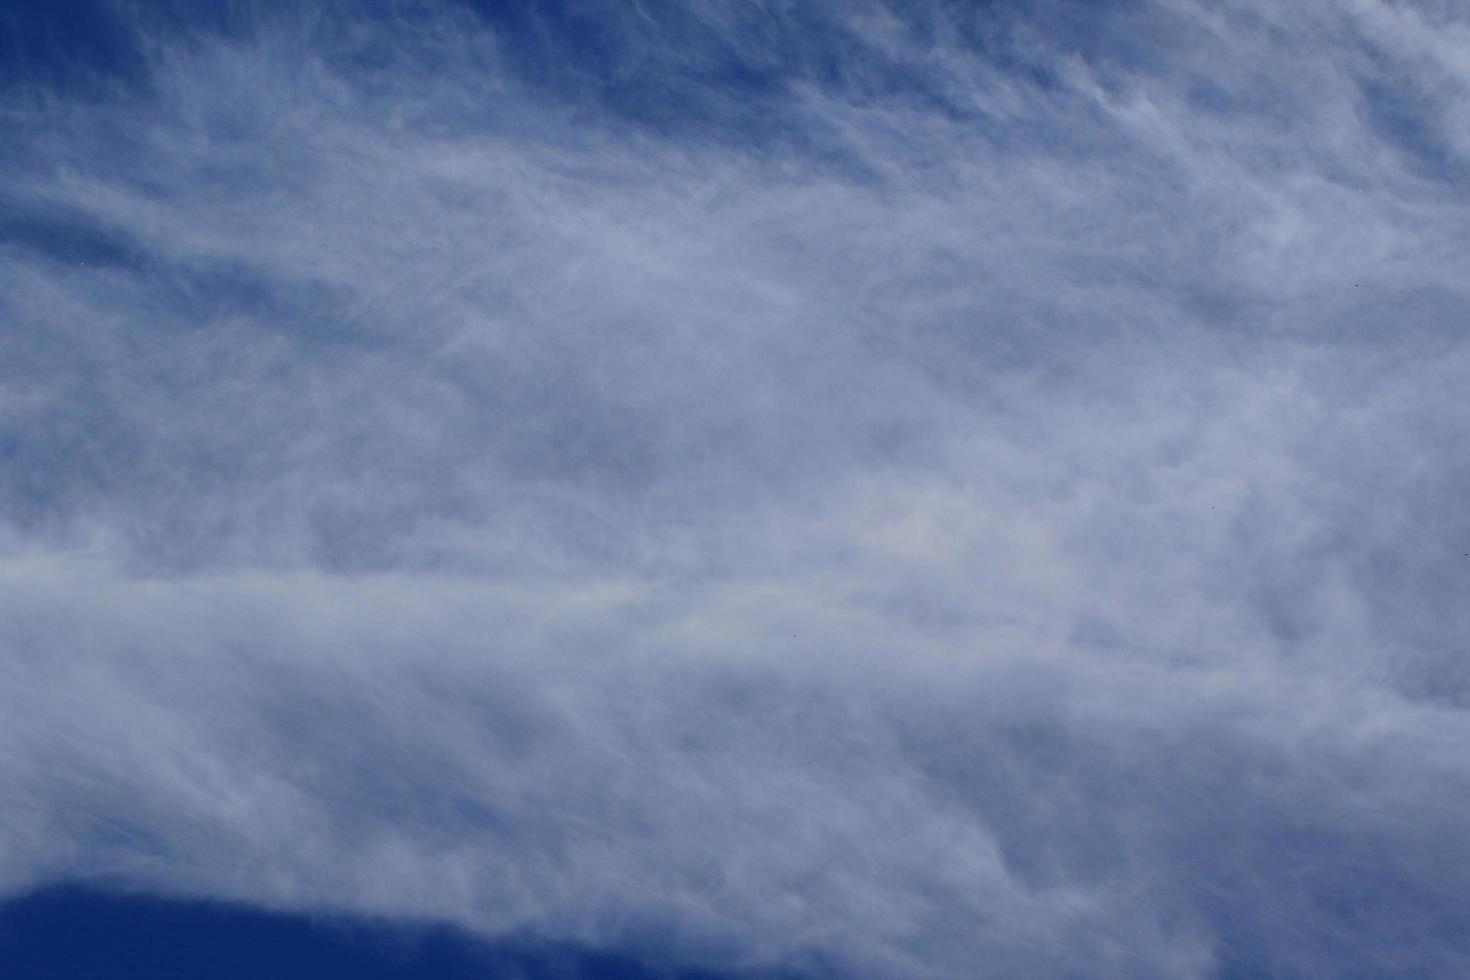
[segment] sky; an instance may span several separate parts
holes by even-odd
[[[416,936],[426,977],[463,944],[467,975],[1230,978],[1470,975],[1470,333],[1470,9],[1449,0],[831,0],[590,0],[157,3],[23,0],[0,11],[0,893],[0,962],[43,963],[47,936],[191,935],[207,949],[276,948],[285,966],[321,955],[374,960],[378,933]],[[566,961],[515,960],[534,946]]]

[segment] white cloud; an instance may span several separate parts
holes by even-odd
[[[98,99],[12,92],[2,114],[19,139],[0,196],[20,216],[0,244],[0,541],[0,798],[0,889],[74,878],[287,907],[444,918],[491,936],[519,928],[606,944],[655,942],[694,959],[776,961],[817,953],[876,975],[1067,974],[1339,973],[1348,966],[1464,970],[1463,845],[1453,827],[1470,791],[1465,744],[1464,465],[1463,149],[1452,132],[1465,92],[1448,37],[1465,26],[1426,7],[1168,3],[1050,22],[1051,5],[970,24],[924,11],[818,12],[804,30],[734,6],[645,7],[600,27],[616,42],[603,87],[516,67],[525,39],[465,16],[265,18],[248,40],[150,33],[151,86]],[[1413,121],[1367,82],[1438,93]],[[719,75],[733,60],[767,82]]]

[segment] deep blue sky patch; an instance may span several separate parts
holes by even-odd
[[[726,974],[662,963],[647,954],[641,957],[527,942],[483,943],[449,930],[412,925],[373,923],[262,912],[231,906],[65,889],[41,892],[0,906],[0,968],[6,975],[41,980],[157,980],[167,977],[206,977],[228,980],[273,976],[288,980],[348,976],[362,980],[499,980],[503,978],[546,977],[561,980],[721,980]]]

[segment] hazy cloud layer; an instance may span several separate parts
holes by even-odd
[[[719,964],[818,966],[868,976],[1456,975],[1470,970],[1470,602],[1470,285],[1470,19],[1448,2],[829,4],[628,1],[523,6],[237,7],[209,16],[105,6],[76,62],[22,30],[0,108],[0,676],[0,891],[74,879],[284,907],[451,920],[490,937],[520,931]]]

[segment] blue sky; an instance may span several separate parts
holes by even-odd
[[[129,916],[173,915],[223,945],[274,928],[285,951],[322,921],[449,930],[479,950],[550,949],[639,969],[893,977],[1447,976],[1470,972],[1469,513],[1470,21],[1455,3],[1361,0],[802,4],[757,0],[379,3],[18,3],[0,12],[0,871],[1,919],[131,930]],[[361,954],[366,937],[300,956]]]

